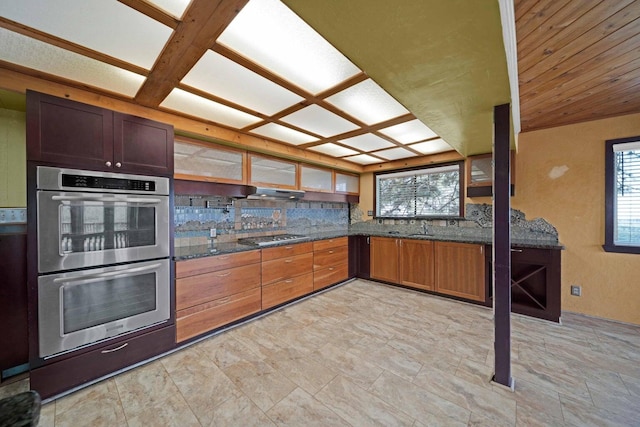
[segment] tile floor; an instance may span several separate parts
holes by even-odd
[[[361,280],[356,280],[201,342],[143,366],[42,406],[40,426],[415,426],[640,426],[640,327],[565,313],[562,325],[514,315],[512,322],[512,372],[516,382],[515,393],[491,383],[493,360],[493,336],[492,313],[489,309]],[[3,395],[27,387],[26,380],[0,389]]]

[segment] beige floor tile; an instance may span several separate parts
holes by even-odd
[[[516,415],[517,425],[522,426],[558,426],[563,425],[564,421],[560,399],[558,393],[552,390],[547,390],[538,386],[519,379],[516,379],[514,396],[516,400]]]
[[[267,415],[279,426],[286,426],[297,427],[299,426],[312,427],[340,426],[349,427],[350,425],[322,403],[300,388],[296,389],[267,412]]]
[[[167,372],[161,362],[157,361],[117,376],[115,380],[127,421],[129,427],[154,425],[171,426],[199,426],[200,424]]]
[[[283,398],[296,388],[296,384],[291,381],[286,377],[263,361],[252,362],[248,361],[244,361],[232,365],[222,370],[239,389],[255,403],[262,411],[266,411],[276,404]]]
[[[282,354],[275,354],[273,358],[264,361],[309,394],[314,395],[327,384],[337,375],[338,371],[318,362],[307,355],[299,357],[293,357],[287,352],[282,352]]]
[[[349,349],[348,352],[358,357],[362,360],[369,362],[406,379],[411,380],[415,377],[422,367],[422,364],[405,353],[388,345],[383,341],[373,338],[368,337],[362,339],[359,343]]]
[[[499,424],[515,424],[516,416],[516,402],[514,397],[505,397],[505,395],[465,380],[450,373],[424,366],[414,380],[414,384],[432,392],[442,398],[452,402],[472,412],[480,413]]]
[[[343,419],[353,426],[410,426],[414,423],[414,419],[404,414],[384,401],[359,386],[354,382],[346,377],[339,375],[317,394],[316,398],[326,406],[330,408]]]
[[[215,408],[229,399],[239,397],[243,394],[224,373],[209,359],[201,354],[197,347],[191,347],[161,359],[162,363],[187,403],[202,425],[209,425],[212,421]]]
[[[243,395],[239,397],[229,399],[214,409],[213,421],[208,427],[275,427],[276,425],[255,405],[251,399]]]
[[[336,369],[360,386],[366,389],[375,381],[382,372],[382,368],[378,366],[361,359],[357,356],[345,351],[341,348],[337,347],[332,344],[327,344],[311,355],[314,360],[332,369]]]
[[[639,398],[640,398],[640,378],[632,377],[627,375],[621,374],[621,378],[630,394]]]
[[[7,384],[0,387],[0,399],[14,395],[23,392],[30,390],[29,382],[28,378],[26,378],[21,380],[12,382]]]
[[[127,423],[116,385],[114,379],[110,379],[101,382],[59,399],[55,403],[55,425],[60,427],[65,426],[77,426],[79,422],[87,426],[126,426]]]
[[[431,423],[437,422],[444,425],[466,425],[469,419],[470,411],[459,406],[431,392],[389,372],[384,372],[368,390],[392,406],[413,418],[424,422],[429,419]]]
[[[578,427],[638,427],[638,417],[629,419],[627,414],[622,414],[606,409],[597,408],[582,401],[572,399],[561,394],[560,397],[564,420],[567,425]]]
[[[222,334],[224,335],[215,336],[196,344],[196,348],[206,357],[213,361],[219,368],[224,369],[237,363],[248,361],[258,361],[263,360],[263,357],[255,353],[248,347],[236,339],[229,333]]]
[[[51,403],[44,404],[41,408],[40,416],[38,426],[41,427],[55,427],[55,402],[49,402]]]

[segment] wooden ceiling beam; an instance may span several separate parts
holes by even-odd
[[[185,13],[184,17],[175,30],[153,67],[147,79],[135,97],[136,102],[147,107],[157,107],[177,85],[202,56],[214,43],[216,39],[246,4],[249,0],[193,0]]]

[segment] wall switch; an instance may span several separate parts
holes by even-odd
[[[581,286],[575,285],[571,285],[570,290],[571,288],[571,295],[574,296],[581,296]]]
[[[210,231],[210,236],[211,238],[215,238],[217,235],[217,229],[213,228],[211,228]]]

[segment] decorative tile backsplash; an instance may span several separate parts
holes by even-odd
[[[226,197],[178,195],[175,198],[175,247],[207,244],[210,240],[211,230],[215,228],[216,242],[234,241],[240,238],[281,233],[305,234],[310,232],[327,231],[347,228],[349,224],[349,205],[345,203],[293,202],[289,201],[234,199]]]

